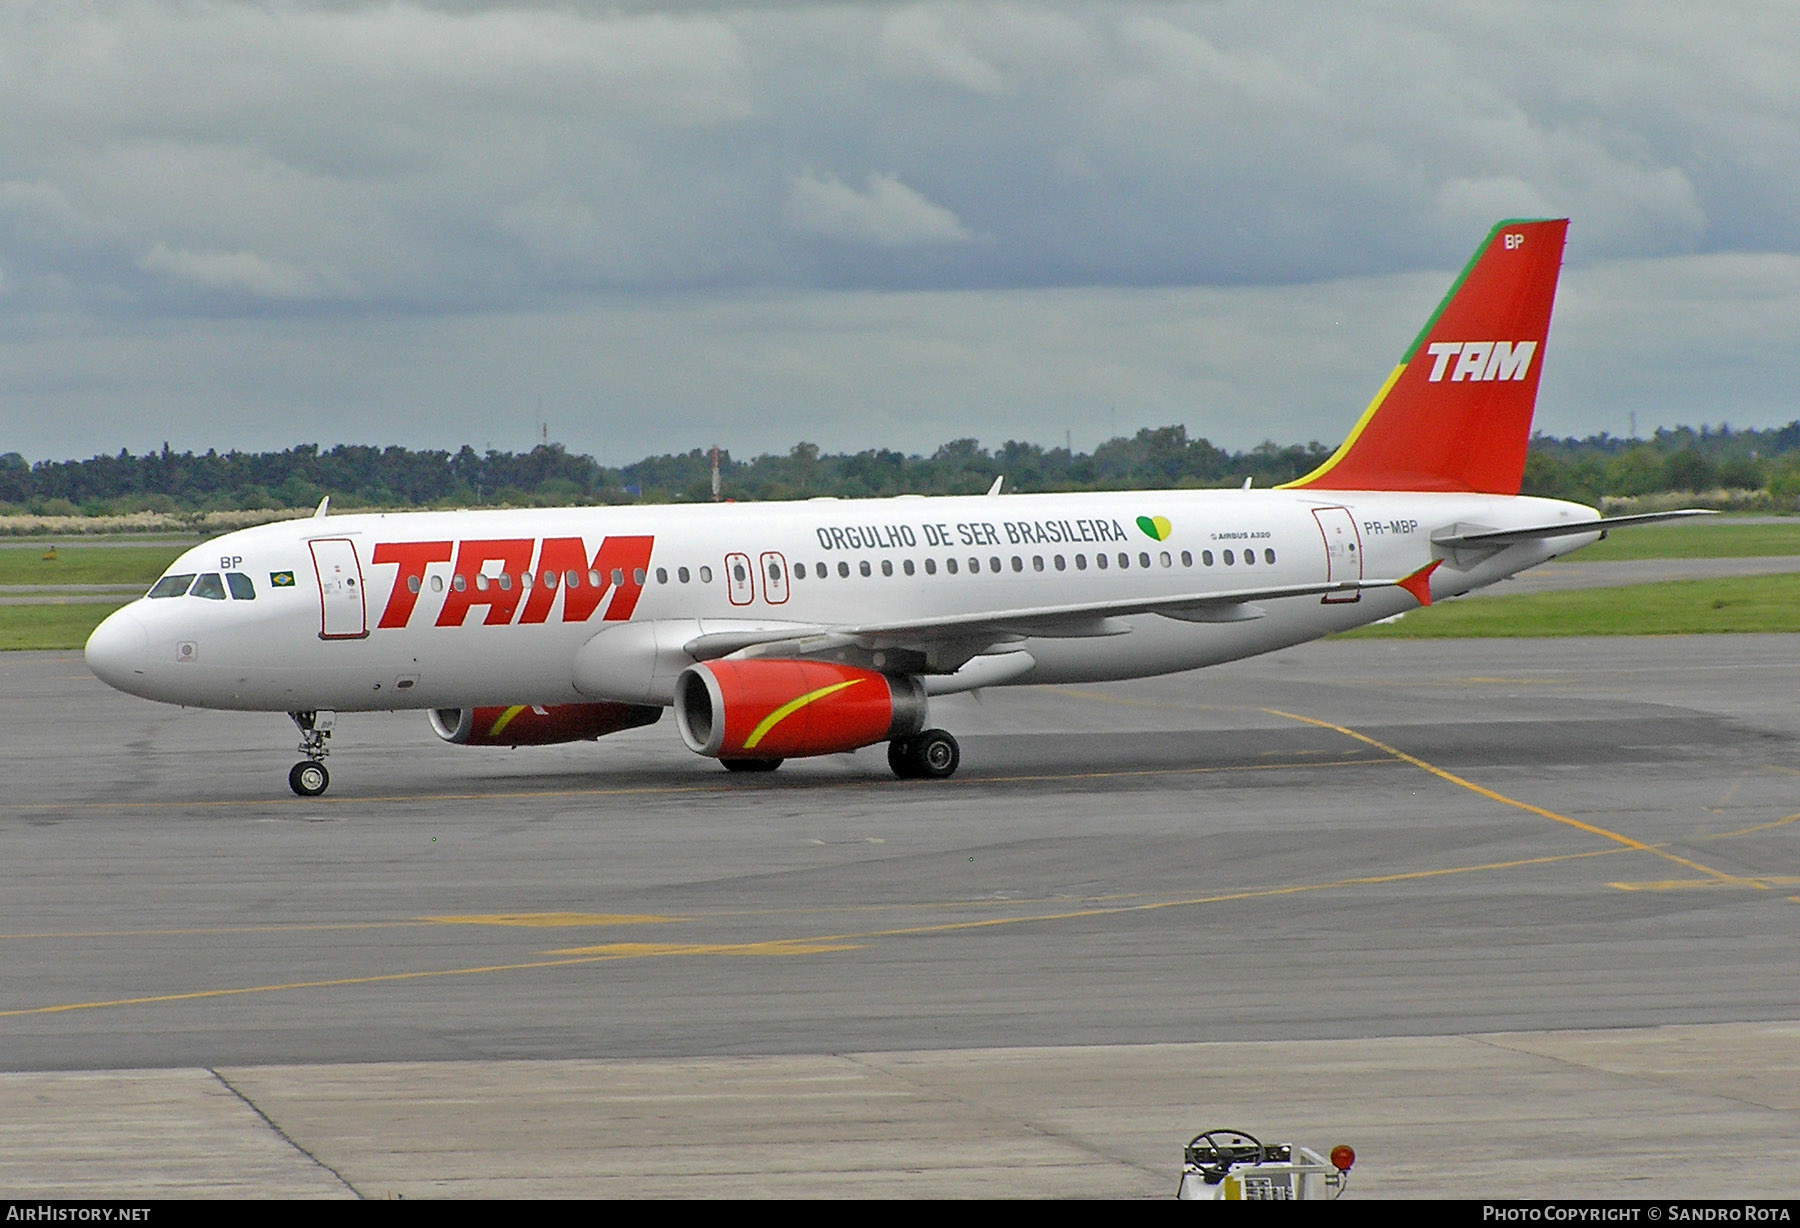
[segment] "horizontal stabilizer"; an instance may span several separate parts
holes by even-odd
[[[1500,547],[1520,542],[1575,535],[1618,528],[1697,517],[1717,515],[1714,511],[1702,509],[1686,509],[1673,511],[1601,518],[1587,521],[1567,521],[1554,524],[1502,530],[1474,530],[1433,536],[1432,544],[1449,548],[1490,546]]]

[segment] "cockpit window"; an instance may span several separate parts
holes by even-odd
[[[225,589],[219,573],[203,573],[198,578],[190,591],[190,595],[211,600],[225,600]]]
[[[252,600],[257,596],[253,582],[249,576],[240,572],[229,572],[224,575],[232,597],[238,600]]]
[[[164,575],[153,587],[147,595],[151,598],[178,597],[185,594],[195,578],[194,573]]]

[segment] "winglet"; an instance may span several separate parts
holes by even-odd
[[[1429,583],[1430,576],[1443,560],[1434,560],[1423,568],[1397,581],[1397,585],[1413,595],[1422,607],[1433,604]]]

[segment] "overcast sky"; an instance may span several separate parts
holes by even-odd
[[[812,440],[830,451],[1021,439],[1088,450],[1102,438],[1175,422],[1228,448],[1342,437],[1489,225],[1506,216],[1573,218],[1537,422],[1558,435],[1684,424],[1779,425],[1800,416],[1800,32],[1791,0],[1730,3],[729,3],[154,3],[9,0],[0,18],[0,450],[58,459],[153,447],[279,449],[301,442],[528,449],[539,433],[612,463],[718,443],[746,456]]]

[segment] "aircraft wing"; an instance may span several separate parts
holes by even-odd
[[[993,646],[1032,637],[1069,638],[1117,635],[1130,631],[1123,616],[1148,613],[1194,622],[1237,622],[1263,617],[1264,611],[1255,603],[1293,597],[1318,596],[1400,585],[1401,579],[1323,582],[1000,610],[868,623],[733,630],[703,634],[687,642],[684,649],[698,661],[734,655],[844,658],[846,654],[897,652],[916,669],[947,673]]]

